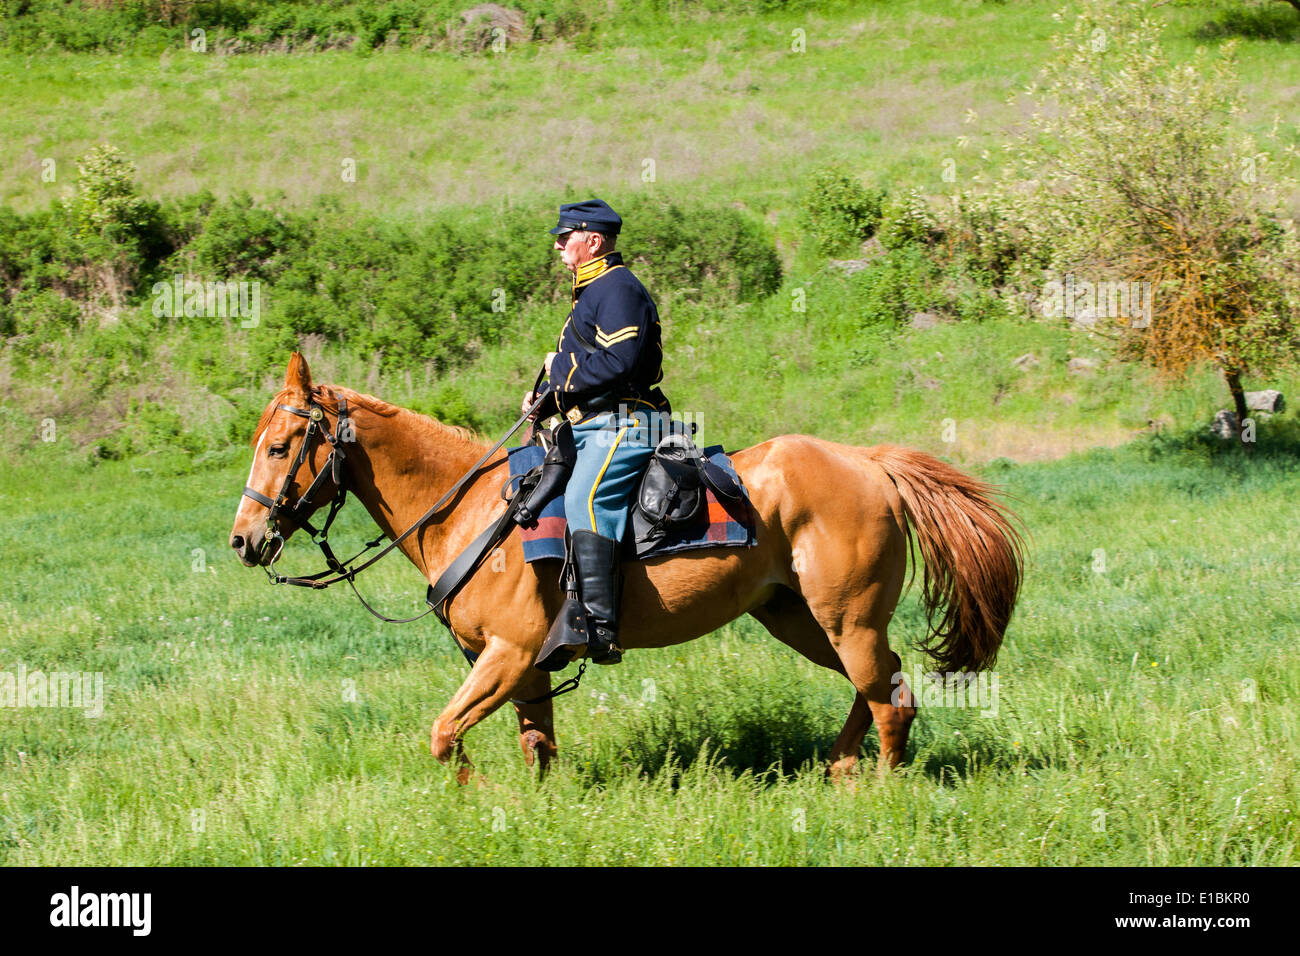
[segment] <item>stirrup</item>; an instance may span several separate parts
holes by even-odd
[[[586,610],[578,600],[569,597],[563,604],[540,650],[534,666],[542,671],[553,672],[562,670],[578,656],[580,651],[584,652],[588,649],[590,641]]]

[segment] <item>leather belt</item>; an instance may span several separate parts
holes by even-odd
[[[620,404],[626,404],[630,399],[615,399],[601,396],[584,405],[577,405],[569,409],[564,413],[564,417],[572,424],[576,425],[583,419],[592,415],[610,411],[616,411]]]
[[[603,407],[598,406],[594,407],[585,407],[576,406],[565,412],[565,417],[571,424],[576,425],[584,419],[590,416],[607,412],[613,412],[617,410],[617,406]]]
[[[633,397],[614,398],[601,395],[586,404],[574,406],[563,413],[565,418],[572,424],[576,425],[585,418],[599,413],[616,411],[625,404],[630,410],[637,411],[637,403],[644,402],[654,409],[654,405],[646,400]]]

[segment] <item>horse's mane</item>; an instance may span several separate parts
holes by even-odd
[[[377,397],[340,386],[324,384],[312,386],[312,400],[326,410],[337,413],[339,396],[345,397],[350,405],[363,407],[368,411],[383,417],[390,417],[404,411],[417,417],[445,434],[464,441],[482,443],[482,437],[470,429],[442,423],[431,417],[393,404]],[[255,447],[260,436],[268,425],[279,404],[283,402],[289,390],[285,388],[278,393],[263,411],[249,445]]]

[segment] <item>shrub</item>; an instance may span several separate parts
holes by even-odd
[[[237,406],[307,336],[316,336],[381,372],[417,368],[426,374],[444,374],[499,343],[531,303],[553,304],[557,327],[570,295],[570,280],[552,249],[553,205],[547,201],[503,215],[499,207],[449,211],[415,226],[348,212],[326,199],[289,214],[240,194],[220,201],[207,192],[150,208],[149,242],[129,246],[97,234],[78,237],[75,216],[107,233],[137,221],[129,179],[118,175],[116,188],[89,190],[74,203],[25,216],[0,208],[0,329],[32,373],[86,364],[87,401],[111,406],[108,418],[121,420],[127,394],[147,403],[172,373]],[[613,202],[629,221],[619,246],[660,303],[749,300],[775,291],[782,275],[775,247],[760,224],[731,207],[685,206],[643,195]],[[250,328],[227,315],[153,315],[152,282],[170,282],[176,272],[201,280],[261,281],[261,321]],[[166,415],[140,405],[120,437],[104,443],[103,454],[123,455],[161,448],[185,450]],[[428,410],[445,421],[482,427],[464,395],[449,387],[436,393]],[[129,267],[138,281],[113,285],[108,281]]]
[[[957,195],[942,229],[948,254],[964,262],[971,276],[985,286],[999,286],[1023,276],[1032,275],[1035,281],[1041,277],[1041,270],[1046,264],[1047,248],[1034,242],[1017,218],[1017,213],[1008,209],[998,194],[963,192]]]
[[[904,195],[887,203],[883,210],[877,235],[882,245],[888,249],[897,249],[910,244],[930,245],[942,238],[943,233],[923,194],[919,190],[913,189]]]
[[[291,218],[266,208],[256,207],[247,192],[240,192],[228,201],[214,204],[202,224],[201,230],[188,247],[194,271],[217,278],[244,276],[264,280],[274,279],[283,271],[292,252],[297,246],[299,230]]]
[[[1244,110],[1231,41],[1212,56],[1201,49],[1188,63],[1173,62],[1162,44],[1162,23],[1148,18],[1140,5],[1087,0],[1068,31],[1053,39],[1056,50],[1036,91],[1033,119],[1017,153],[1022,190],[1011,194],[1027,231],[1042,248],[1056,275],[1078,273],[1124,286],[1143,282],[1158,306],[1137,322],[1133,313],[1092,317],[1099,330],[1120,340],[1122,355],[1148,363],[1168,376],[1181,376],[1197,360],[1212,362],[1223,375],[1240,419],[1248,417],[1241,377],[1281,367],[1300,358],[1300,329],[1293,320],[1300,296],[1294,268],[1300,245],[1293,223],[1283,224],[1284,194],[1294,183],[1271,175],[1268,156],[1251,137],[1233,133],[1232,118]]]
[[[885,194],[883,190],[867,188],[836,164],[817,171],[809,180],[804,199],[804,215],[807,227],[819,251],[828,256],[840,253],[871,237],[880,221]]]
[[[0,326],[7,332],[20,338],[13,344],[26,354],[36,354],[47,350],[52,342],[79,328],[81,312],[76,302],[49,289],[20,291],[9,304],[0,308]]]
[[[345,46],[368,50],[393,42],[405,46],[459,47],[447,25],[460,22],[460,13],[474,4],[447,0],[391,0],[381,3],[322,0],[197,0],[193,2],[164,2],[160,0],[98,0],[94,4],[54,0],[0,0],[0,45],[28,53],[49,49],[114,52],[149,51],[188,44],[192,28],[204,28],[209,47],[229,52],[256,52],[274,49],[316,49]],[[581,0],[513,0],[508,6],[519,11],[525,23],[536,25],[522,38],[540,41],[569,36],[582,45],[590,40],[598,18]]]
[[[695,206],[684,208],[663,198],[641,196],[616,205],[626,222],[618,246],[657,301],[678,295],[688,299],[709,298],[711,294],[748,302],[776,291],[781,282],[781,265],[775,246],[762,227],[734,208],[719,206]]]
[[[112,241],[135,242],[155,226],[158,206],[139,196],[134,181],[136,166],[118,149],[108,144],[93,148],[77,161],[78,176],[75,194],[67,200],[67,206],[73,218],[78,237],[100,235]]]
[[[849,278],[853,309],[864,326],[883,324],[900,325],[918,311],[942,310],[945,306],[941,270],[922,247],[907,246],[889,252]]]

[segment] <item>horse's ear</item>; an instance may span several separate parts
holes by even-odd
[[[286,374],[285,385],[287,389],[295,390],[307,395],[311,394],[312,385],[310,371],[306,360],[299,352],[293,352],[290,358]]]

